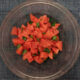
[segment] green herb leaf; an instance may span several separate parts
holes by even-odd
[[[32,24],[34,22],[30,21],[29,20],[29,24]]]
[[[37,56],[37,54],[33,54],[32,56]]]
[[[47,47],[46,49],[45,47],[44,52],[50,53],[50,51]]]
[[[52,39],[53,40],[57,40],[57,36],[53,36]]]
[[[21,47],[21,44],[18,44],[17,47],[17,49]]]
[[[27,54],[27,50],[23,50],[23,54],[22,52],[23,56],[26,52]]]
[[[52,22],[54,20],[51,18],[49,18],[49,22]]]
[[[31,38],[33,38],[33,35],[30,35]]]
[[[37,28],[41,28],[40,27],[39,21],[38,23],[36,23]]]
[[[37,41],[40,41],[40,38],[37,38]]]
[[[27,38],[23,36],[23,40],[26,41],[27,39]]]
[[[46,34],[44,31],[42,34]]]
[[[55,26],[56,22],[53,22],[51,25],[52,27]]]

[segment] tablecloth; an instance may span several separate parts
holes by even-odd
[[[68,8],[69,11],[74,15],[80,25],[80,0],[54,0],[61,4],[67,8]],[[26,0],[0,0],[0,24],[1,24],[4,18],[12,8],[13,8],[19,4],[25,1],[28,1]],[[56,80],[80,80],[80,56],[77,61],[71,70],[68,71],[70,72],[68,72],[64,75],[58,79]],[[6,66],[1,58],[0,56],[0,80],[23,80],[21,79],[12,73]]]

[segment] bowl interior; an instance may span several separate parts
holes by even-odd
[[[75,53],[74,54],[76,47],[76,32],[74,26],[72,22],[64,11],[53,5],[46,3],[35,3],[33,4],[28,4],[28,5],[26,4],[22,7],[19,8],[12,13],[13,14],[9,16],[9,17],[4,25],[4,26],[2,37],[3,42],[2,43],[2,47],[4,52],[5,58],[6,56],[6,61],[8,61],[10,66],[11,65],[15,67],[14,68],[23,73],[26,75],[27,75],[35,77],[44,77],[48,76],[53,75],[60,71],[66,66],[67,66],[72,59]],[[52,60],[48,60],[44,63],[40,65],[34,62],[30,64],[26,61],[23,61],[21,57],[22,56],[18,56],[15,51],[16,51],[16,49],[13,45],[11,40],[12,38],[11,33],[10,35],[12,27],[16,25],[18,27],[20,27],[21,24],[25,24],[26,26],[26,22],[29,21],[29,14],[31,13],[35,14],[34,15],[39,17],[40,16],[45,14],[50,16],[57,20],[60,24],[61,22],[60,31],[60,37],[63,42],[63,51],[59,53],[59,54],[56,59]]]

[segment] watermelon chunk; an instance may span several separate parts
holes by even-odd
[[[41,52],[40,54],[40,58],[44,60],[46,60],[48,57],[48,53],[46,52]]]
[[[38,18],[36,17],[32,14],[30,14],[30,17],[31,21],[35,23],[38,22]]]
[[[54,54],[58,54],[59,50],[58,48],[54,47],[52,49],[54,53]]]
[[[19,46],[21,47],[17,49],[16,52],[18,55],[21,55],[23,50],[23,46]]]
[[[15,26],[12,28],[11,35],[18,35],[18,30],[16,26]]]
[[[49,58],[52,59],[53,59],[53,53],[51,51],[49,54]]]
[[[41,64],[45,61],[41,59],[40,56],[35,56],[34,59],[38,64]]]
[[[55,44],[57,48],[61,51],[62,51],[62,46],[63,48],[62,41],[57,41],[57,43]]]
[[[30,63],[34,60],[30,52],[28,52],[23,55],[23,60],[28,60],[29,64]]]

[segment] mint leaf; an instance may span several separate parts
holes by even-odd
[[[51,25],[52,27],[55,26],[56,22],[53,22]]]
[[[21,44],[18,44],[17,47],[17,49],[21,47]]]
[[[53,36],[52,39],[53,40],[57,40],[57,36]]]
[[[37,28],[41,28],[40,27],[39,21],[38,23],[36,23]]]
[[[46,49],[45,47],[44,52],[50,53],[50,51],[47,47]]]
[[[30,21],[29,20],[29,24],[32,24],[34,22]]]
[[[27,38],[23,36],[23,40],[26,41],[27,39]]]
[[[23,50],[22,54],[25,55],[23,54],[27,53],[27,50]]]

